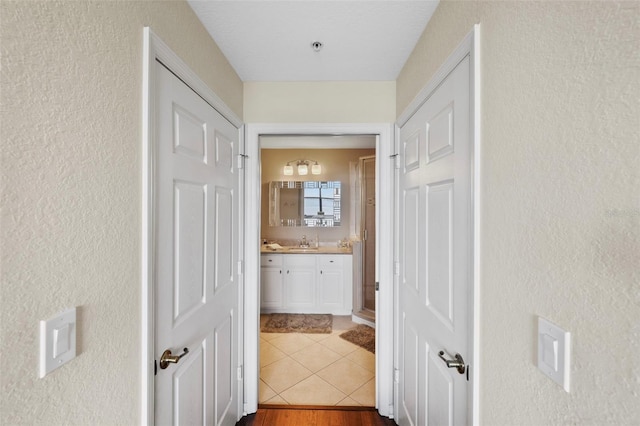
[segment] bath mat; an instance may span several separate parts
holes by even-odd
[[[375,329],[365,325],[361,324],[352,329],[340,334],[341,338],[359,346],[366,350],[375,354]]]
[[[262,332],[271,333],[295,333],[324,334],[331,333],[333,320],[332,315],[328,314],[270,314],[265,324],[261,329]]]

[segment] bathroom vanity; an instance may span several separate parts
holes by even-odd
[[[315,250],[287,249],[281,251],[267,252],[263,251],[261,257],[261,313],[322,313],[338,315],[352,315],[352,255],[350,249],[321,247]]]

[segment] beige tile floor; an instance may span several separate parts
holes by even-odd
[[[260,333],[260,365],[259,404],[305,405],[375,406],[375,355],[339,337],[342,332],[357,325],[351,321],[350,316],[334,316],[332,334],[273,333]],[[264,314],[261,318],[261,323],[267,320]]]

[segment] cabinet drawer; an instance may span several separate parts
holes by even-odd
[[[282,255],[270,255],[272,254],[264,255],[265,254],[261,255],[261,266],[282,266]]]
[[[315,269],[316,263],[316,255],[296,254],[286,255],[285,263],[287,268],[291,267],[294,268],[301,268],[299,267],[307,268],[307,267]]]
[[[319,255],[319,264],[320,268],[324,269],[331,268],[342,268],[344,255]]]

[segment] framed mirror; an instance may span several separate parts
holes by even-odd
[[[341,225],[341,181],[270,181],[269,186],[269,226],[282,226],[315,227],[336,227]]]

